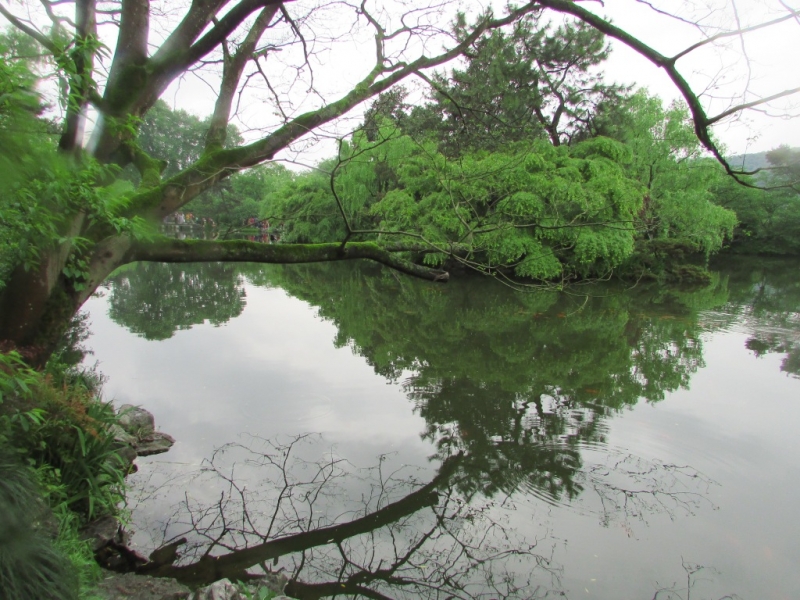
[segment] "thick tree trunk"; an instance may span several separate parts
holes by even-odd
[[[17,266],[0,292],[0,350],[18,349],[32,366],[40,367],[45,364],[68,327],[72,319],[83,304],[114,269],[125,262],[131,242],[125,237],[119,236],[107,240],[96,245],[88,260],[89,268],[79,286],[62,274],[70,251],[69,243],[48,253],[42,253],[37,267],[26,270],[23,266]]]
[[[30,364],[39,367],[44,365],[80,305],[75,292],[71,290],[57,263],[56,257],[48,257],[35,269],[26,270],[20,265],[13,272],[0,296],[0,349],[5,350],[18,349]]]

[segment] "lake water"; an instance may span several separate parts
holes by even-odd
[[[170,453],[138,460],[139,472],[130,478],[131,527],[144,554],[167,541],[187,537],[177,573],[189,582],[267,568],[298,579],[291,593],[304,599],[343,595],[378,598],[513,598],[556,597],[603,599],[794,599],[800,597],[800,460],[800,266],[798,262],[750,260],[718,267],[711,287],[697,290],[611,285],[578,286],[565,292],[514,291],[489,278],[457,278],[446,285],[417,281],[368,264],[296,266],[136,264],[122,271],[86,305],[92,334],[86,344],[108,380],[104,392],[118,404],[137,403],[154,413],[158,427],[178,439]]]

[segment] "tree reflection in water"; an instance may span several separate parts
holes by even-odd
[[[119,270],[110,278],[109,316],[135,334],[149,340],[164,340],[172,337],[175,331],[189,329],[194,325],[209,321],[212,325],[219,326],[240,315],[246,305],[244,282],[235,265],[223,263],[202,263],[183,265],[171,265],[163,263],[138,263]]]
[[[337,326],[335,346],[349,346],[385,378],[399,382],[426,426],[423,436],[433,444],[438,472],[424,484],[408,469],[388,472],[384,456],[373,469],[361,470],[338,458],[304,460],[298,450],[309,437],[282,444],[260,441],[225,446],[210,458],[176,513],[163,525],[164,543],[187,537],[180,562],[155,571],[195,584],[280,567],[290,577],[290,594],[303,599],[345,594],[376,598],[512,598],[545,597],[559,588],[559,569],[549,560],[554,542],[543,528],[533,535],[513,525],[517,505],[531,494],[550,503],[567,503],[575,510],[596,515],[602,525],[617,524],[633,535],[631,524],[655,513],[688,514],[703,506],[710,481],[688,466],[648,462],[606,447],[607,419],[641,401],[656,402],[683,386],[703,364],[702,333],[710,328],[727,327],[737,319],[737,308],[747,316],[795,332],[797,294],[783,294],[768,272],[757,281],[738,282],[721,276],[708,288],[690,291],[596,287],[580,296],[550,293],[520,294],[484,280],[453,281],[445,287],[399,278],[365,266],[311,266],[242,268],[224,273],[223,282],[197,282],[199,289],[231,288],[221,296],[172,290],[182,286],[186,275],[162,277],[164,290],[137,308],[132,277],[111,296],[112,317],[138,333],[141,314],[154,311],[162,316],[156,337],[206,319],[209,304],[229,306],[212,314],[235,316],[243,305],[242,276],[255,285],[277,286],[317,308],[319,315]],[[757,333],[750,342],[772,352],[787,347],[785,334],[777,345]],[[202,489],[214,490],[213,497],[196,497]],[[725,305],[725,313],[701,312]],[[791,372],[792,350],[783,368]],[[165,267],[184,274],[186,266]]]
[[[347,594],[375,598],[544,598],[559,594],[559,571],[549,558],[553,542],[542,529],[533,540],[511,524],[519,501],[523,499],[512,490],[505,494],[470,494],[463,491],[476,488],[469,480],[481,470],[482,461],[465,452],[446,457],[428,482],[419,481],[419,473],[409,467],[392,469],[383,455],[372,468],[358,469],[332,454],[322,461],[303,460],[303,446],[311,444],[316,436],[301,436],[283,444],[252,437],[247,444],[229,444],[217,450],[193,478],[191,490],[209,490],[205,500],[189,494],[163,526],[165,545],[186,538],[179,562],[142,570],[148,574],[173,577],[195,586],[225,577],[244,580],[279,568],[289,579],[287,593],[302,600]],[[614,462],[585,472],[584,485],[594,490],[603,502],[602,519],[614,514],[636,519],[659,511],[692,510],[702,500],[707,481],[690,469],[660,464],[648,464],[619,455]]]

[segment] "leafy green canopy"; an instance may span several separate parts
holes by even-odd
[[[36,47],[22,35],[0,34],[0,286],[11,268],[18,263],[29,265],[37,256],[36,242],[41,238],[51,238],[55,235],[54,215],[37,202],[30,204],[26,201],[33,196],[35,200],[41,191],[28,184],[30,180],[42,175],[52,168],[54,157],[48,149],[46,124],[37,117],[44,108],[35,88],[37,78],[33,71],[36,65]]]
[[[351,143],[343,144],[333,180],[318,172],[299,177],[269,198],[271,212],[293,217],[286,225],[286,238],[293,240],[337,241],[347,235],[342,211],[355,231],[363,231],[366,237],[392,242],[424,242],[442,251],[425,256],[429,264],[440,263],[452,248],[463,254],[470,263],[490,268],[511,266],[517,275],[545,280],[572,273],[597,274],[619,265],[633,250],[634,235],[633,218],[641,203],[641,188],[625,175],[620,163],[631,159],[623,145],[606,138],[588,140],[572,147],[555,147],[547,142],[509,144],[504,151],[466,153],[456,160],[448,159],[432,141],[419,143],[387,123],[380,130],[380,140],[371,143],[364,132],[355,134]]]
[[[549,22],[542,25],[537,17],[527,17],[516,22],[510,31],[494,31],[478,40],[467,55],[467,66],[463,69],[455,69],[448,75],[439,74],[434,79],[434,91],[431,101],[406,125],[412,128],[425,112],[436,114],[435,135],[448,155],[454,156],[468,149],[502,150],[509,142],[539,138],[549,139],[554,145],[569,142],[585,128],[599,102],[616,98],[622,89],[602,82],[602,77],[593,69],[607,58],[610,51],[601,33],[581,22],[568,22],[554,28]],[[456,35],[464,36],[464,22],[456,23]]]
[[[689,247],[708,255],[721,249],[725,240],[730,238],[737,222],[735,213],[716,204],[712,188],[727,178],[716,162],[704,157],[684,105],[675,103],[664,109],[661,100],[641,91],[629,97],[614,109],[620,113],[620,118],[606,120],[601,130],[622,142],[630,149],[633,159],[626,166],[626,173],[645,187],[644,203],[637,219],[637,227],[644,240],[664,239],[677,240]]]
[[[603,83],[591,70],[609,55],[601,36],[587,27],[571,23],[553,31],[528,18],[515,24],[511,32],[495,31],[477,41],[468,55],[466,69],[435,76],[433,98],[423,107],[410,107],[402,87],[380,96],[366,112],[363,128],[341,144],[338,156],[265,198],[265,211],[285,219],[285,240],[302,242],[347,240],[355,236],[392,243],[405,242],[427,246],[426,263],[438,266],[450,252],[474,268],[512,270],[515,276],[537,279],[599,276],[617,268],[639,276],[643,268],[657,275],[693,253],[705,257],[720,250],[733,233],[737,215],[719,205],[712,189],[726,179],[721,167],[704,156],[684,105],[665,106],[642,90],[634,94]]]
[[[113,179],[120,169],[85,158],[80,164],[57,152],[51,124],[41,116],[46,107],[37,89],[38,76],[36,72],[41,60],[38,46],[29,38],[17,33],[0,34],[0,289],[13,268],[28,270],[36,266],[41,255],[68,243],[73,245],[73,251],[62,271],[66,276],[77,279],[77,287],[85,264],[79,256],[87,240],[65,229],[65,215],[78,211],[82,212],[88,231],[126,232],[138,236],[146,236],[150,230],[141,218],[127,218],[122,216],[128,194],[133,188],[128,182]]]

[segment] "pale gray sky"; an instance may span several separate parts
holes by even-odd
[[[800,27],[796,21],[788,22],[747,34],[743,52],[740,38],[729,38],[725,45],[710,46],[678,61],[678,67],[697,91],[707,90],[703,97],[710,116],[742,102],[742,94],[749,90],[746,101],[771,95],[784,89],[800,87],[800,73],[795,62],[800,53]],[[714,128],[715,133],[731,154],[769,150],[781,144],[800,147],[800,109],[800,94],[791,99],[773,103],[770,115],[757,111],[748,111],[739,118],[729,119]],[[673,19],[664,18],[642,3],[634,0],[607,0],[604,9],[597,8],[595,12],[611,16],[617,25],[637,35],[655,49],[666,54],[674,54],[701,39],[697,29]],[[710,7],[708,22],[725,27],[733,27],[733,7],[737,10],[743,26],[766,22],[786,12],[782,4],[800,9],[800,3],[774,0],[709,0],[702,2],[657,1],[653,4],[681,12],[692,19],[692,6]],[[645,87],[665,99],[675,99],[680,95],[665,73],[622,44],[613,42],[614,52],[606,67],[606,74],[613,80]]]
[[[296,115],[342,96],[366,74],[373,65],[372,32],[362,17],[354,28],[354,8],[340,1],[314,13],[301,25],[314,31],[308,38],[314,66],[313,82],[308,72],[299,74],[294,67],[303,62],[299,44],[269,53],[262,63],[290,115]],[[728,38],[724,45],[711,45],[678,61],[682,72],[701,96],[711,115],[742,102],[800,86],[800,74],[794,62],[800,54],[799,22],[792,21],[747,35],[744,50],[740,38]],[[615,23],[663,53],[673,54],[708,35],[735,27],[737,15],[742,26],[771,20],[786,10],[784,6],[800,7],[800,0],[608,0],[604,3],[592,0],[580,3],[585,8],[612,18]],[[763,151],[781,144],[800,146],[800,119],[788,117],[800,103],[800,94],[793,101],[775,103],[770,115],[755,111],[716,125],[714,132],[730,154]],[[474,13],[488,4],[503,5],[495,0],[450,2],[435,0],[368,0],[366,4],[380,19],[394,27],[399,24],[398,15],[429,5],[442,8],[415,13],[427,29],[448,29],[457,8]],[[604,68],[609,80],[645,87],[668,102],[678,97],[677,90],[662,71],[622,44],[614,42],[614,53]],[[206,70],[203,80],[190,73],[165,92],[164,99],[174,106],[204,116],[212,111],[214,98],[213,75]],[[265,88],[242,96],[236,121],[249,139],[266,133],[280,123]],[[153,12],[163,15],[152,20],[151,42],[156,45],[189,7],[189,0],[152,0]],[[304,141],[282,156],[309,165],[334,152],[332,141],[310,149]],[[398,51],[398,56],[412,60],[423,47],[429,56],[442,46],[443,39],[432,34],[426,40],[416,39]],[[357,108],[336,124],[317,132],[332,138],[347,132],[359,123],[364,107]],[[286,5],[293,15],[303,15],[318,0],[297,0]],[[680,17],[709,25],[705,30],[658,13],[649,5],[678,13]],[[32,20],[42,22],[35,4],[10,7],[19,15],[28,10]],[[102,34],[107,45],[113,48],[115,28],[107,27]],[[273,31],[268,43],[282,42]],[[404,84],[412,87],[420,82],[407,80]],[[407,41],[398,37],[399,46]],[[261,81],[257,75],[250,83]]]

